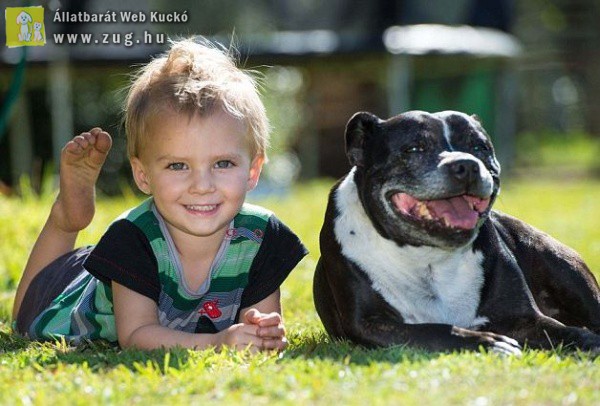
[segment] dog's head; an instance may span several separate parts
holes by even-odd
[[[17,15],[16,22],[19,25],[25,25],[32,22],[32,18],[27,12],[23,11]]]
[[[487,218],[500,187],[499,179],[500,167],[488,136],[476,117],[457,112],[449,111],[432,114],[421,111],[412,111],[384,120],[365,112],[355,113],[346,126],[346,152],[351,165],[356,166],[355,179],[362,204],[379,233],[401,245],[423,245],[449,249],[463,246],[474,239],[480,227]]]

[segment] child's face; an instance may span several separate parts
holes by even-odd
[[[246,193],[256,186],[264,159],[250,156],[250,145],[245,135],[247,130],[243,122],[219,109],[206,117],[195,115],[190,119],[186,114],[165,113],[155,116],[148,124],[147,141],[140,157],[131,160],[134,177],[138,186],[143,192],[153,195],[156,206],[163,217],[176,244],[189,236],[222,238],[230,222],[239,211],[245,199]]]

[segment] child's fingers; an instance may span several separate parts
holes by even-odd
[[[262,313],[261,313],[256,309],[249,309],[244,315],[244,321],[247,323],[254,324],[258,324],[261,319]]]
[[[258,323],[260,327],[275,326],[276,326],[282,323],[282,318],[280,314],[275,312],[267,314],[262,314]]]
[[[237,324],[232,330],[229,338],[225,344],[241,349],[251,345],[258,348],[262,347],[263,338],[258,336],[258,326],[250,324]]]
[[[257,330],[257,334],[259,337],[268,338],[280,338],[285,336],[286,332],[285,327],[282,325],[284,324],[280,324],[276,326],[261,327]]]
[[[287,339],[284,337],[280,339],[264,339],[262,345],[262,350],[276,350],[280,351],[284,350],[287,346],[288,344]]]
[[[260,350],[276,350],[280,351],[286,348],[287,344],[287,340],[285,337],[285,330],[282,325],[269,327],[265,328],[261,328],[254,324],[237,324],[225,331],[225,340],[221,345],[241,350],[248,349],[254,353]],[[258,335],[261,329],[264,336]]]

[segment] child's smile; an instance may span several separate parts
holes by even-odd
[[[186,208],[191,214],[204,215],[210,215],[216,212],[218,205],[214,204],[216,205],[187,205]]]
[[[152,119],[147,132],[148,141],[140,157],[132,160],[134,175],[139,187],[145,192],[153,195],[157,209],[164,218],[173,239],[178,246],[192,237],[213,237],[221,241],[230,222],[239,211],[244,201],[247,192],[256,186],[263,161],[262,156],[252,159],[245,123],[218,109],[203,118],[196,114],[190,118],[184,114],[162,113]]]

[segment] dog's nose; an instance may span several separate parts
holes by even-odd
[[[479,174],[479,166],[477,162],[473,160],[466,159],[462,159],[450,163],[449,166],[450,173],[458,180],[471,180]]]

